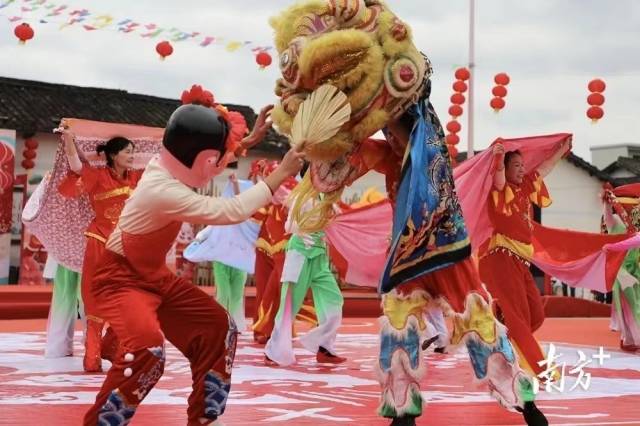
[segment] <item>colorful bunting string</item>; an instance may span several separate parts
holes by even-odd
[[[200,32],[188,31],[173,27],[162,27],[154,23],[143,24],[141,20],[135,20],[131,18],[117,19],[111,15],[95,13],[84,8],[78,9],[50,0],[0,0],[0,16],[4,16],[12,23],[29,20],[33,23],[48,24],[59,24],[59,30],[71,27],[80,27],[89,32],[103,30],[110,30],[120,33],[136,35],[148,39],[154,39],[160,36],[171,42],[179,42],[192,41],[203,47],[214,45],[221,45],[229,52],[235,52],[247,47],[253,54],[271,50],[273,46],[259,45],[253,41],[242,41],[204,34]],[[13,10],[13,14],[8,12]]]

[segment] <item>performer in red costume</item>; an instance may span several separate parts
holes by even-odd
[[[63,122],[57,131],[61,132],[71,172],[59,187],[60,192],[66,197],[76,197],[84,194],[88,195],[95,217],[85,232],[87,244],[83,262],[81,280],[81,293],[85,308],[86,324],[85,352],[83,366],[86,372],[102,372],[101,358],[112,360],[117,347],[117,341],[109,327],[104,339],[104,349],[102,334],[104,321],[100,316],[94,299],[90,290],[95,270],[105,249],[105,242],[113,230],[126,200],[134,189],[142,174],[142,170],[132,170],[134,147],[133,142],[123,137],[115,137],[97,147],[97,154],[104,153],[108,167],[96,168],[80,161],[75,145],[74,136]]]
[[[287,180],[275,194],[272,203],[258,211],[253,218],[259,222],[261,226],[256,244],[255,282],[256,288],[256,309],[253,320],[254,340],[261,344],[265,344],[269,339],[274,328],[275,318],[279,308],[281,283],[281,277],[285,256],[284,251],[290,236],[285,230],[285,224],[288,214],[285,200],[296,184],[296,180],[292,178]],[[257,175],[256,179],[269,176],[277,166],[277,162],[261,160],[252,166],[252,175]],[[313,323],[316,322],[315,310],[308,304],[304,304],[297,318]]]
[[[499,310],[499,316],[507,327],[509,337],[521,356],[521,364],[537,375],[545,370],[538,364],[546,358],[533,334],[544,322],[544,313],[541,296],[529,269],[529,260],[533,256],[532,233],[532,204],[544,208],[552,203],[542,178],[550,173],[555,165],[571,146],[571,139],[567,138],[559,147],[556,153],[530,174],[525,174],[525,165],[523,157],[518,151],[505,152],[503,145],[499,143],[493,146],[495,172],[493,183],[493,187],[488,200],[489,217],[494,229],[493,234],[481,251],[479,266],[480,275],[492,296],[496,299]]]
[[[252,133],[240,142],[244,132],[234,131],[236,117],[221,106],[215,104],[211,93],[195,85],[191,91],[183,93],[183,105],[174,112],[167,123],[160,155],[149,163],[136,190],[128,201],[112,234],[107,242],[105,255],[101,259],[92,284],[92,291],[104,319],[110,322],[123,347],[122,356],[116,357],[93,406],[85,416],[84,425],[127,425],[138,406],[163,374],[165,356],[164,345],[165,337],[189,359],[193,377],[193,391],[188,400],[188,425],[210,424],[223,414],[230,389],[230,375],[235,351],[237,330],[230,316],[216,301],[190,282],[171,273],[166,266],[165,258],[179,231],[182,222],[197,224],[232,224],[246,220],[256,211],[270,202],[274,190],[288,177],[299,172],[303,161],[301,153],[288,152],[277,170],[252,188],[233,198],[225,199],[203,196],[194,192],[193,188],[202,187],[223,170],[229,162],[262,139],[271,124],[267,120],[271,107],[262,110]]]
[[[253,317],[254,340],[262,344],[266,343],[273,327],[273,320],[267,321],[266,316],[275,317],[275,313],[271,314],[271,303],[263,304],[265,289],[275,286],[270,282],[275,282],[278,287],[284,261],[284,248],[288,239],[284,227],[287,216],[286,208],[283,203],[276,204],[272,202],[258,211],[253,217],[260,225],[260,229],[256,243],[256,260],[254,277],[256,289],[256,307]],[[267,176],[273,165],[266,160],[262,160],[252,166],[252,178],[259,180]]]

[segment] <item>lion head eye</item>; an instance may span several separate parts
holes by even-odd
[[[289,51],[285,51],[280,57],[280,67],[282,68],[286,68],[289,64],[291,60],[291,57]]]

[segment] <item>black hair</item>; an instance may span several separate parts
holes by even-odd
[[[113,157],[126,148],[130,145],[135,149],[135,144],[130,140],[124,137],[114,137],[104,143],[98,145],[95,151],[99,154],[104,152],[106,159],[107,165],[112,168],[114,167]]]
[[[504,158],[504,163],[505,167],[506,167],[511,159],[512,158],[516,155],[522,156],[522,154],[519,150],[515,150],[513,151],[509,151],[505,153]]]

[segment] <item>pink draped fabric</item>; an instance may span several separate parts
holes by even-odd
[[[616,252],[621,251],[625,252],[632,249],[640,247],[640,234],[636,233],[636,234],[617,243],[606,244],[604,248],[607,251],[614,251]]]
[[[62,143],[60,143],[56,152],[53,170],[34,192],[25,206],[22,217],[23,223],[36,236],[59,263],[69,269],[77,272],[81,272],[86,242],[84,232],[94,215],[86,195],[75,200],[62,197],[58,191],[58,187],[69,171],[69,167]],[[136,144],[134,164],[134,168],[139,169],[144,168],[151,158],[160,151],[164,129],[122,124],[108,123],[77,119],[67,119],[71,129],[76,136],[76,144],[80,158],[93,166],[105,166],[105,160],[95,152],[97,145],[115,136],[122,136],[130,139]]]
[[[377,288],[385,263],[391,234],[392,220],[392,209],[389,201],[385,200],[359,208],[347,210],[336,217],[325,231],[332,259],[342,279],[348,283],[359,286]]]
[[[457,166],[454,170],[454,177],[458,196],[462,207],[464,219],[475,251],[492,235],[493,228],[490,222],[487,207],[487,200],[492,186],[493,176],[492,164],[493,160],[492,149],[488,149]],[[526,174],[538,168],[544,161],[555,153],[562,142],[572,135],[566,133],[550,135],[509,139],[498,139],[493,143],[502,142],[506,152],[518,150],[524,155]]]
[[[572,286],[603,292],[610,291],[626,254],[626,250],[640,246],[640,240],[637,236],[597,234],[550,228],[534,224],[533,240],[534,252],[532,262],[546,273]]]
[[[626,235],[607,235],[549,228],[535,224],[533,234],[534,257],[530,260],[544,272],[559,279],[572,286],[605,292],[610,290],[623,260],[626,250],[640,246],[640,237]],[[477,251],[494,231],[489,219],[487,200],[492,186],[493,176],[493,154],[491,149],[487,149],[470,160],[464,162],[454,169],[454,175],[457,191],[474,250]],[[527,174],[536,169],[556,152],[560,145],[570,134],[562,133],[551,135],[512,139],[498,139],[494,143],[501,142],[507,151],[519,150],[523,155]]]

